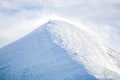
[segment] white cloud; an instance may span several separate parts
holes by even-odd
[[[120,8],[119,3],[120,5],[120,0],[65,0],[67,1],[63,0],[0,0],[0,45],[15,40],[36,28],[47,20],[52,18],[53,19],[58,19],[58,17],[52,15],[59,15],[64,17],[72,21],[72,20],[76,22],[76,21],[81,23],[82,22],[89,25],[90,24],[94,25],[94,28],[98,28],[95,26],[99,26],[99,27],[108,25],[111,28],[110,26],[114,26],[116,29],[116,25],[119,25],[120,18],[119,13],[120,15]],[[117,37],[116,39],[114,37],[114,41],[115,40],[117,41]],[[110,29],[108,34],[111,32]],[[105,29],[100,29],[101,31]],[[114,34],[116,34],[115,31]],[[60,20],[60,17],[59,18]],[[17,34],[14,34],[15,33]]]
[[[74,5],[87,4],[85,3],[94,4],[116,4],[120,3],[120,0],[65,0],[67,1],[63,0],[1,0],[0,3],[0,7],[3,8],[10,8],[8,9],[13,8],[13,9],[16,8],[21,8],[22,6],[27,4],[28,5],[38,6],[51,7],[62,7]]]

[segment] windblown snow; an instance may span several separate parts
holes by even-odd
[[[28,35],[19,40],[4,47],[0,49],[0,80],[120,80],[120,53],[108,47],[100,40],[99,36],[96,36],[87,32],[86,30],[79,27],[77,27],[69,23],[62,21],[58,21],[52,20],[45,24]]]
[[[101,40],[97,40],[99,39],[94,35],[91,35],[87,33],[84,29],[76,27],[70,24],[62,22],[51,21],[52,24],[48,24],[47,30],[51,33],[51,36],[55,43],[56,43],[67,50],[71,52],[73,54],[70,54],[74,59],[83,64],[86,69],[92,74],[96,76],[97,78],[106,79],[111,79],[116,78],[118,80],[120,77],[120,60],[117,61],[114,59],[119,59],[120,57],[120,53],[113,51],[113,53],[109,52],[110,49],[103,44]],[[114,57],[111,56],[114,55]],[[115,57],[116,55],[116,58]]]

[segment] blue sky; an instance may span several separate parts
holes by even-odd
[[[119,31],[120,27],[120,0],[65,0],[67,1],[63,0],[0,0],[0,44],[1,46],[8,43],[20,38],[38,27],[50,19],[62,19],[64,18],[68,20],[72,21],[77,24],[77,23],[81,23],[86,25],[95,31],[99,31],[102,36],[102,32],[104,31],[106,35],[105,38],[109,38],[107,37],[114,39],[110,41],[116,40],[115,41],[117,42],[113,44],[117,44],[119,42],[118,39],[120,39],[120,37],[116,36],[117,35],[119,34],[120,30]],[[112,34],[112,36],[109,35]]]

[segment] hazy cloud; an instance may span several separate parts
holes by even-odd
[[[58,15],[70,20],[76,21],[87,25],[93,30],[98,32],[98,29],[95,29],[99,27],[99,31],[101,36],[103,36],[102,31],[105,30],[107,30],[103,32],[107,32],[106,34],[113,34],[111,35],[106,35],[108,39],[109,38],[113,38],[112,39],[111,41],[115,41],[114,44],[117,44],[119,41],[120,37],[116,36],[120,30],[120,7],[120,0],[65,0],[67,1],[63,0],[0,0],[0,45],[2,45],[8,42],[15,40],[36,28],[43,23],[51,18],[56,17],[52,15]],[[57,16],[56,19],[58,18]]]

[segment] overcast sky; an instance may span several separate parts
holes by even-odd
[[[120,35],[119,37],[120,29],[120,0],[0,0],[0,46],[11,42],[21,37],[35,29],[44,23],[51,19],[64,19],[79,23],[85,24],[86,25],[90,28],[97,32],[99,32],[102,37],[103,35],[107,38],[109,38],[109,43],[115,44],[117,46],[115,47],[120,47]],[[103,31],[106,35],[106,37],[103,33]]]

